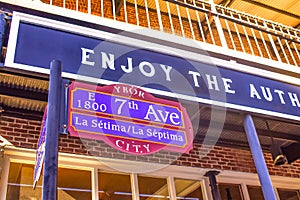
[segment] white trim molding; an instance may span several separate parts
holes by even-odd
[[[131,175],[131,181],[135,190],[132,191],[136,194],[138,193],[137,180],[137,175],[143,174],[143,175],[156,177],[167,178],[169,184],[170,182],[174,186],[174,178],[196,180],[200,181],[202,190],[203,197],[208,200],[211,199],[211,189],[207,178],[203,174],[213,169],[208,169],[192,167],[169,165],[168,166],[159,164],[133,161],[87,156],[63,153],[59,153],[59,167],[81,170],[86,170],[91,171],[92,177],[92,182],[93,198],[97,198],[98,192],[96,191],[98,187],[98,170],[118,173],[117,169],[123,166],[126,167],[123,169],[132,168],[132,173],[127,172]],[[32,164],[34,165],[35,154],[35,150],[19,148],[12,146],[6,146],[5,153],[5,164],[0,183],[2,194],[1,199],[5,195],[9,169],[9,163],[14,162]],[[261,186],[257,174],[224,170],[217,170],[221,172],[216,177],[218,183],[222,183],[237,184],[241,185],[243,192],[247,192],[247,185],[256,186]],[[298,190],[300,189],[300,179],[298,178],[285,177],[281,176],[271,176],[274,188]],[[141,173],[146,166],[157,168],[158,170],[147,173]],[[171,199],[174,200],[174,192],[176,196],[174,188],[168,191],[172,192]],[[245,200],[249,199],[249,194],[243,194],[245,199]]]

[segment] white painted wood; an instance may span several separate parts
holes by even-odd
[[[181,17],[180,9],[178,4],[174,5],[176,6],[177,13],[179,21],[181,32],[183,37],[185,37],[185,34],[183,25]]]
[[[176,192],[174,180],[174,177],[170,176],[167,178],[168,188],[169,193],[170,197],[170,200],[176,200]]]
[[[92,200],[99,200],[99,196],[98,189],[99,188],[98,181],[98,170],[97,168],[93,168],[91,171],[91,175],[92,179],[91,181],[92,189]]]
[[[148,28],[151,28],[150,19],[149,11],[148,6],[148,0],[144,0],[146,13],[147,21]]]
[[[252,35],[252,36],[255,42],[257,48],[259,52],[260,57],[263,57],[263,55],[259,44],[256,36],[255,33],[254,29],[252,27],[250,28]],[[247,15],[247,20],[250,24],[250,20],[248,16]]]
[[[125,26],[123,26],[124,22],[120,22],[109,19],[104,18],[100,20],[101,25],[108,26],[130,32],[134,32],[148,37],[160,39],[170,42],[171,40],[180,45],[196,48],[206,49],[213,52],[219,53],[230,56],[239,58],[245,60],[250,60],[257,63],[265,65],[270,67],[270,71],[272,68],[276,68],[296,73],[300,73],[300,68],[295,66],[261,57],[257,56],[250,55],[245,53],[236,51],[229,49],[224,50],[224,48],[210,44],[181,37],[146,28],[140,27],[138,32],[135,25],[128,24]],[[74,31],[77,33],[82,33],[85,35],[93,35],[98,38],[103,36],[102,34],[106,35],[110,35],[110,38],[114,37],[115,35],[101,31],[87,28],[79,26],[68,24],[61,22],[65,26],[60,26],[62,30],[67,30]],[[187,58],[192,57],[193,60],[199,60],[198,56],[202,62],[209,60],[219,60],[221,59],[211,58],[202,59],[204,55],[196,54],[192,52],[186,52],[178,55],[183,55]],[[125,42],[132,45],[141,44],[142,48],[156,46],[160,46],[164,49],[172,49],[172,48],[153,43],[150,43],[150,45],[145,45],[150,42],[136,40],[133,42]],[[18,16],[22,16],[23,20],[26,20],[39,19],[34,21],[38,24],[48,21],[37,17],[31,16],[27,15],[27,19],[23,18],[26,16],[19,13]],[[82,14],[70,10],[57,7],[62,13],[69,13],[71,17],[76,13],[76,16]],[[55,28],[58,22],[51,21],[47,23],[47,26]],[[96,21],[96,17],[91,15],[90,14],[88,19],[84,13],[81,20],[95,19]],[[123,45],[126,40],[130,39],[134,40],[134,38],[123,37],[121,41]],[[176,48],[172,50],[176,52],[182,52],[182,50]],[[51,26],[51,22],[55,24],[55,26]],[[94,23],[96,22],[93,20],[88,20]],[[98,24],[100,24],[98,19],[97,18]],[[239,68],[234,69],[239,71]],[[75,28],[71,28],[72,25]],[[11,32],[15,35],[15,32]],[[91,34],[88,32],[94,32]],[[99,32],[96,35],[95,32]],[[105,39],[105,36],[102,38]]]
[[[269,78],[277,79],[277,80],[300,85],[300,79],[272,72],[237,63],[233,65],[231,62],[225,60],[214,58],[204,55],[200,55],[196,53],[184,51],[177,48],[173,48],[157,44],[126,37],[120,35],[116,35],[98,30],[96,30],[66,23],[47,19],[19,13],[15,13],[13,19],[12,28],[12,32],[9,43],[8,54],[7,60],[6,64],[10,64],[13,65],[13,59],[14,55],[19,22],[22,21],[34,23],[38,25],[48,26],[48,27],[66,31],[67,30],[83,35],[96,37],[100,39],[113,39],[114,42],[117,42],[122,44],[134,46],[138,43],[140,47],[155,51],[163,53],[174,54],[175,56],[182,55],[187,59],[189,59],[210,64],[220,65],[220,66],[238,71],[244,72],[252,74],[259,74],[262,76]],[[215,46],[204,43],[200,45],[206,45],[206,49],[212,48],[219,49]],[[186,45],[195,44],[195,42],[188,39]],[[46,72],[35,68],[34,68],[34,70],[39,70],[36,72]],[[249,57],[245,59],[250,59],[251,55],[248,55]],[[169,41],[172,35],[167,35],[169,36]],[[235,55],[236,54],[240,53],[234,51]],[[268,62],[273,62],[268,59],[267,58]],[[181,37],[180,38],[185,39]]]
[[[172,177],[172,179],[168,178],[168,183],[173,185],[172,181],[173,177],[184,179],[197,180],[201,181],[202,185],[201,184],[204,198],[208,200],[212,199],[209,184],[208,178],[203,175],[211,169],[205,169],[190,167],[169,165],[163,167],[159,164],[139,162],[105,158],[97,158],[90,156],[86,156],[63,153],[59,153],[59,167],[83,170],[88,170],[92,172],[92,180],[93,198],[96,198],[97,194],[96,188],[98,188],[97,183],[98,183],[96,175],[99,168],[103,171],[118,173],[116,166],[120,167],[123,166],[131,166],[136,173],[131,173],[131,182],[135,200],[139,200],[138,193],[137,173],[155,177]],[[0,184],[1,195],[3,196],[2,192],[6,193],[7,182],[9,166],[9,161],[14,162],[31,164],[35,164],[35,150],[29,149],[17,148],[12,146],[8,146],[5,152],[6,162],[6,169],[2,172],[4,173],[3,180],[2,178]],[[260,186],[258,175],[253,173],[249,173],[232,171],[223,171],[221,170],[219,175],[216,176],[218,183],[223,183],[240,184],[245,193],[247,185],[256,186]],[[295,178],[278,176],[270,176],[275,189],[277,188],[299,190],[300,180],[299,178]],[[156,167],[157,170],[147,173],[141,173],[146,166]],[[174,186],[169,187],[169,191],[174,194],[175,190]],[[246,200],[249,198],[245,195]]]
[[[213,16],[215,22],[218,33],[221,41],[222,47],[227,48],[228,48],[228,47],[225,36],[223,30],[219,17],[216,15]],[[209,0],[209,1],[211,5],[212,12],[217,13],[215,5],[213,0]]]
[[[8,155],[4,155],[2,166],[2,173],[0,175],[1,175],[0,184],[0,199],[6,199],[7,187],[9,172],[10,160]]]
[[[112,7],[113,15],[113,19],[116,20],[116,6],[115,3],[116,5],[115,0],[112,0]]]
[[[185,11],[186,9],[186,14],[188,18],[190,30],[191,30],[193,40],[197,39],[195,38],[194,29],[192,25],[192,20],[191,19],[190,12],[191,8],[190,10],[187,6],[186,8]],[[187,4],[186,0],[184,0],[184,3]]]
[[[92,10],[91,6],[92,8],[91,0],[88,0],[88,14],[91,15],[91,8]]]
[[[128,23],[128,19],[127,10],[127,4],[125,0],[124,1],[124,12],[125,18],[125,22]]]
[[[138,179],[138,178],[136,173],[133,173],[129,176],[131,177],[131,181],[132,195],[132,199],[135,200],[140,200],[139,195]]]
[[[280,199],[279,194],[277,188],[274,188],[276,199],[279,200]],[[300,190],[298,189],[300,188],[296,189],[296,190]]]
[[[249,191],[248,193],[247,185],[244,183],[242,183],[241,186],[242,193],[244,200],[250,200]]]
[[[161,16],[160,7],[159,0],[154,0],[155,2],[158,19],[159,25],[159,30],[162,31],[163,31],[162,17]]]
[[[211,200],[213,199],[211,191],[210,182],[209,184],[209,179],[210,178],[206,177],[202,180],[203,191],[202,189],[203,193],[203,195],[205,200]]]
[[[171,12],[170,8],[170,4],[167,0],[165,3],[166,3],[166,8],[167,6],[169,20],[172,34],[174,34],[175,33],[173,24]]]
[[[137,0],[134,0],[135,10],[136,18],[137,26],[139,26],[140,22],[139,24],[139,20],[138,7]]]

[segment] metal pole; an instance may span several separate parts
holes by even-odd
[[[61,92],[61,84],[62,80],[61,76],[62,68],[61,61],[53,60],[50,65],[50,77],[48,99],[48,111],[46,130],[45,154],[43,186],[42,197],[43,200],[53,200],[57,199],[57,179],[58,157],[58,140],[60,129],[60,114]]]
[[[204,176],[209,177],[210,184],[212,196],[213,196],[213,200],[221,200],[221,196],[219,191],[216,179],[216,175],[217,175],[221,172],[213,170],[212,171],[208,171]]]
[[[253,158],[259,178],[261,185],[264,197],[265,200],[276,200],[276,198],[275,194],[266,164],[262,151],[258,136],[252,119],[251,115],[246,115],[245,119],[244,120],[244,126]]]

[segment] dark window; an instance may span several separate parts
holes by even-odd
[[[279,197],[280,197],[280,200],[300,200],[299,191],[297,190],[280,189],[277,189]]]
[[[109,173],[103,172],[99,172],[98,175],[99,198],[99,200],[130,200],[132,199],[131,186],[130,175],[126,174]]]
[[[187,199],[192,200],[203,200],[201,185],[200,181],[190,180],[180,179],[176,179],[174,180],[176,192],[176,199],[181,200]]]
[[[152,199],[155,200],[166,200],[170,199],[168,190],[167,179],[161,178],[146,177],[142,176],[138,176],[138,181],[140,197],[140,200]]]
[[[221,195],[221,199],[224,200],[243,200],[241,189],[240,185],[236,184],[226,184],[220,183],[222,184],[218,184],[219,190]]]
[[[42,187],[41,189],[42,181],[42,177],[38,182],[35,190],[33,190],[33,181],[34,165],[18,163],[10,163],[8,182],[7,196],[6,199],[8,200],[29,199],[33,199],[40,200],[42,195]]]
[[[89,171],[71,169],[63,168],[58,168],[58,178],[57,182],[58,190],[58,199],[64,200],[83,199],[90,199],[92,198],[91,185],[91,172]]]
[[[257,186],[247,186],[248,191],[250,198],[250,200],[264,200],[263,193],[261,187]]]
[[[38,182],[35,191],[32,187],[33,181],[34,165],[18,163],[10,163],[8,183],[7,200],[19,200],[31,199],[40,200],[42,196],[42,179]],[[58,168],[58,178],[57,183],[58,189],[57,194],[59,200],[89,199],[93,198],[92,197],[91,188],[91,174],[89,171],[69,169],[63,168]]]

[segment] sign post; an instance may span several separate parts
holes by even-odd
[[[45,141],[45,151],[44,174],[43,184],[42,199],[44,200],[57,200],[57,179],[58,157],[58,138],[60,130],[60,113],[61,91],[61,87],[62,77],[61,79],[62,66],[60,61],[55,60],[50,63],[50,77],[48,99],[48,107],[47,114],[48,112],[46,127],[47,136]]]
[[[244,120],[244,126],[248,140],[250,148],[259,178],[261,185],[264,197],[267,200],[275,200],[276,198],[274,190],[271,179],[270,178],[268,170],[264,157],[262,150],[257,133],[255,127],[254,123],[252,119],[251,115],[247,114]]]

